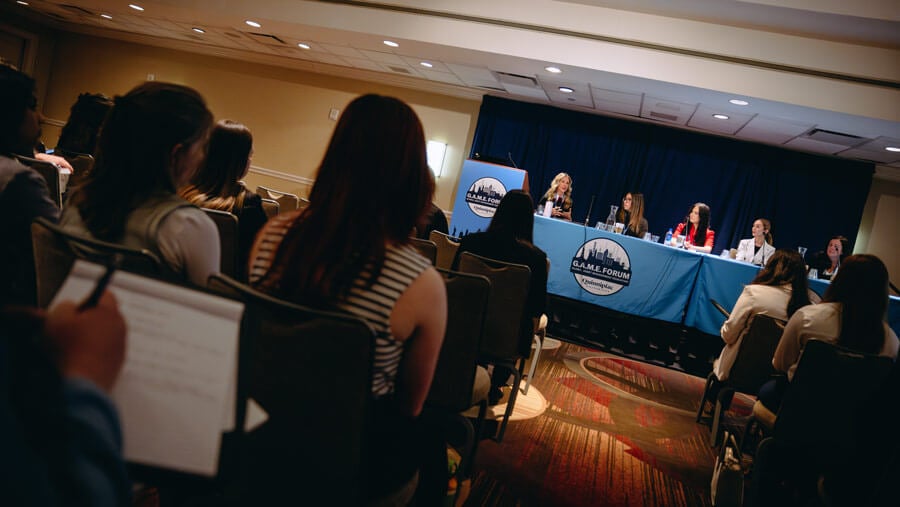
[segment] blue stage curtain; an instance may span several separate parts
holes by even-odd
[[[740,239],[751,237],[751,224],[758,217],[770,219],[776,248],[808,247],[807,260],[817,251],[824,249],[831,235],[840,234],[855,240],[874,171],[873,164],[801,153],[769,146],[706,135],[663,126],[607,117],[488,96],[484,97],[469,157],[518,167],[529,171],[530,192],[536,203],[558,172],[567,172],[573,177],[574,221],[584,223],[592,196],[596,196],[589,224],[605,220],[613,203],[618,206],[627,191],[644,193],[645,213],[652,233],[661,236],[684,220],[694,202],[704,202],[711,207],[711,226],[716,232],[714,252],[736,247]]]

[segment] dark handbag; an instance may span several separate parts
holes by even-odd
[[[726,431],[720,451],[715,463],[711,483],[711,502],[714,507],[739,507],[743,505],[744,476],[741,461],[741,452],[734,436]]]

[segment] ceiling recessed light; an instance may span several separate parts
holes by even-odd
[[[261,24],[257,22],[250,20],[246,20],[245,23],[250,26],[256,28],[260,28],[261,26]]]
[[[23,0],[17,0],[17,2],[16,3],[20,5],[27,6],[29,5],[29,3]]]
[[[146,10],[142,7],[138,5],[134,4],[129,4],[129,7],[135,10],[139,11],[143,11]]]
[[[206,33],[204,29],[197,27],[193,27],[192,30],[197,33],[201,34],[205,34]]]
[[[547,66],[549,67],[545,67],[545,70],[551,73],[557,74],[562,72],[562,70],[557,67],[551,66]]]
[[[420,62],[420,65],[427,68],[433,68],[433,64],[429,62],[425,61],[421,61],[423,62]]]
[[[900,152],[900,147],[889,146],[885,148],[885,150],[893,152]]]
[[[399,47],[399,44],[393,41],[388,40],[384,40],[383,43],[384,44],[390,47],[397,48],[395,47]]]
[[[567,93],[573,93],[574,91],[575,90],[569,87],[561,86],[557,88],[560,92]]]
[[[305,43],[299,43],[296,45],[302,49],[308,50],[312,48],[307,44]]]
[[[738,99],[732,99],[728,101],[732,104],[741,106],[745,106],[749,104],[749,102],[744,100]]]
[[[114,18],[111,15],[107,14],[103,13],[105,14],[100,14],[100,17],[110,20]]]
[[[729,116],[722,114],[713,114],[712,116],[717,119],[724,120],[730,119],[729,118]]]

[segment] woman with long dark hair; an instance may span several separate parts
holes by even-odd
[[[72,232],[131,247],[150,250],[162,259],[173,277],[206,287],[208,276],[219,271],[220,251],[217,227],[206,214],[177,195],[177,189],[188,183],[204,159],[212,117],[201,95],[189,87],[161,82],[147,82],[116,98],[98,140],[95,164],[82,185],[74,189],[60,221],[63,227]]]
[[[649,225],[644,215],[644,199],[643,194],[628,192],[623,198],[621,206],[616,215],[616,221],[624,224],[623,234],[634,237],[643,238],[645,234],[649,229]]]
[[[900,342],[885,320],[888,303],[888,272],[883,262],[874,255],[861,254],[848,257],[825,293],[822,303],[801,308],[791,318],[786,326],[773,358],[773,365],[777,370],[786,372],[788,381],[792,380],[803,350],[809,340],[822,340],[863,353],[881,355],[896,359]],[[787,385],[785,381],[769,381],[760,389],[759,400],[771,411],[777,411]]]
[[[725,380],[736,358],[737,353],[755,315],[764,314],[779,320],[786,321],[800,308],[819,301],[819,297],[809,290],[804,261],[798,252],[782,249],[776,251],[750,284],[745,287],[735,304],[730,315],[721,328],[720,334],[725,345],[719,357],[714,364],[714,371],[719,380]]]
[[[420,224],[430,207],[435,184],[427,164],[423,128],[412,108],[395,98],[367,94],[352,101],[341,116],[318,171],[308,207],[292,213],[277,215],[262,228],[251,254],[250,282],[264,292],[302,305],[350,312],[368,321],[377,332],[371,394],[376,398],[367,468],[371,500],[387,497],[415,480],[415,473],[421,462],[421,441],[415,440],[417,421],[432,381],[446,325],[447,312],[446,289],[439,273],[410,245],[409,234],[415,225]],[[446,468],[446,447],[442,447],[442,468]],[[442,485],[446,489],[446,476],[441,477]]]
[[[810,266],[818,269],[818,278],[828,280],[832,279],[836,275],[844,260],[850,252],[849,240],[845,237],[840,235],[835,235],[830,238],[825,250],[817,253]]]
[[[533,202],[529,194],[521,190],[511,190],[503,197],[486,231],[470,234],[462,238],[451,269],[457,269],[460,254],[467,251],[481,256],[506,262],[527,265],[531,271],[531,277],[525,311],[520,324],[524,330],[534,328],[533,319],[539,319],[545,310],[547,294],[547,256],[543,251],[532,243],[534,218]],[[492,388],[489,401],[496,403],[502,396],[500,386],[504,384],[506,379],[492,379]],[[519,352],[527,357],[531,344],[531,335],[522,334],[522,340],[519,344]]]
[[[673,235],[671,245],[677,246],[676,238],[681,235],[685,236],[683,245],[685,249],[706,253],[710,253],[714,245],[715,233],[709,226],[710,220],[710,210],[709,206],[701,202],[693,204],[684,222],[679,223]]]
[[[250,130],[242,124],[231,120],[222,120],[215,125],[210,136],[208,151],[205,164],[193,179],[192,184],[179,190],[180,195],[196,206],[233,213],[238,219],[239,278],[244,279],[249,253],[256,235],[267,219],[260,196],[249,191],[241,181],[246,175],[249,169],[253,147],[253,139]]]

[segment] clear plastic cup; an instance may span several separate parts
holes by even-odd
[[[650,240],[655,243],[658,243],[660,239],[661,238],[657,235],[651,235]]]

